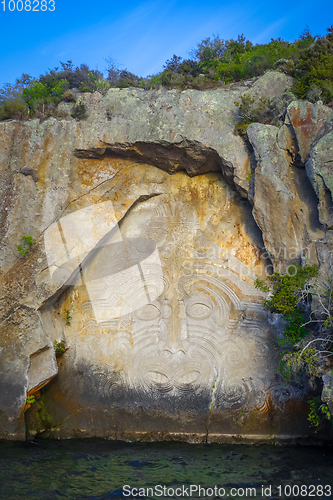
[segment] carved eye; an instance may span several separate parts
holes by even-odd
[[[197,380],[200,375],[201,374],[197,371],[191,371],[193,372],[189,372],[183,375],[179,378],[179,382],[182,384],[192,384]]]
[[[148,371],[147,377],[149,380],[155,384],[165,384],[169,382],[169,380],[167,376],[159,372],[151,371],[149,373]]]
[[[148,304],[136,312],[136,316],[141,320],[146,321],[151,321],[155,319],[160,316],[160,311],[158,307],[152,304]]]
[[[208,305],[204,303],[200,302],[196,302],[194,303],[193,303],[187,307],[187,315],[193,319],[200,320],[208,318],[211,314],[212,312],[212,308]]]

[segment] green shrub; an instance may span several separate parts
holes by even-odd
[[[281,373],[285,382],[289,381],[293,378],[295,374],[299,374],[302,372],[306,372],[309,377],[313,379],[314,378],[320,376],[320,362],[317,355],[317,350],[314,348],[309,348],[304,350],[300,349],[293,351],[287,349],[282,352],[282,356],[279,364],[278,369]]]
[[[314,277],[318,277],[318,266],[314,265],[307,265],[302,266],[296,262],[288,267],[288,271],[292,270],[292,273],[288,272],[284,274],[276,272],[268,277],[264,280],[257,279],[255,282],[255,287],[265,292],[271,291],[271,296],[263,304],[273,312],[281,313],[284,315],[292,314],[300,301],[304,299],[305,295],[308,293],[306,288]]]
[[[107,79],[97,70],[91,70],[84,64],[75,68],[70,60],[51,70],[34,81],[30,75],[24,74],[14,85],[6,84],[0,90],[0,119],[25,116],[27,111],[24,105],[4,103],[24,100],[28,107],[30,115],[43,118],[53,114],[59,102],[63,99],[70,101],[77,96],[70,97],[69,91],[93,92],[97,90],[104,95],[111,86],[120,88],[137,87],[145,89],[154,89],[163,86],[167,88],[202,90],[261,76],[268,70],[277,70],[294,77],[293,93],[299,98],[315,102],[321,99],[329,105],[333,105],[333,25],[324,37],[313,37],[307,28],[293,43],[278,38],[267,43],[254,45],[241,34],[237,39],[224,40],[217,36],[202,40],[192,54],[193,58],[184,60],[176,55],[166,62],[161,72],[155,75],[141,78],[127,70],[120,70],[112,59],[108,60]],[[247,125],[254,121],[268,120],[274,124],[279,124],[283,112],[281,103],[267,104],[265,111],[260,110],[260,103],[247,103],[257,106],[259,117],[241,120],[235,131],[245,137]],[[73,112],[75,118],[83,120],[86,116],[83,106],[79,105]]]
[[[41,76],[39,80],[44,84],[52,87],[58,82],[64,80],[68,81],[68,89],[85,89],[81,91],[93,92],[95,89],[95,81],[99,79],[103,79],[103,74],[96,70],[90,70],[88,66],[83,64],[75,68],[70,60],[65,63],[60,62],[61,68],[56,68]]]
[[[17,246],[17,249],[19,253],[23,256],[25,256],[29,251],[32,246],[36,244],[36,240],[31,237],[33,236],[21,236],[22,243]]]
[[[63,100],[63,95],[68,87],[68,81],[64,79],[62,80],[55,80],[49,83],[43,83],[40,81],[35,81],[30,87],[23,90],[23,98],[30,110],[31,114],[40,114],[45,115],[48,109],[55,108],[60,101]]]
[[[156,85],[160,85],[161,84],[161,80],[158,76],[154,76],[151,78],[151,82]]]
[[[103,95],[107,94],[106,93],[110,88],[111,87],[109,82],[106,80],[96,80],[95,83],[95,89]]]
[[[279,69],[292,75],[294,62],[298,58],[301,48],[299,40],[292,43],[287,42],[280,39],[276,40],[272,40],[267,44],[259,44],[254,46],[251,42],[246,41],[244,37],[240,36],[237,41],[231,40],[224,42],[224,49],[219,57],[214,56],[208,59],[201,60],[199,63],[200,68],[204,72],[211,68],[215,71],[215,80],[221,80],[225,83],[229,83],[259,76],[269,69]],[[313,39],[312,37],[305,43],[310,44]]]
[[[116,86],[117,88],[121,88],[138,87],[139,85],[139,83],[129,78],[120,78]]]
[[[239,109],[241,116],[241,120],[235,127],[235,131],[238,135],[245,136],[247,128],[250,123],[259,122],[264,122],[270,101],[268,98],[260,97],[257,102],[250,94],[246,93],[241,96],[241,102],[235,101],[234,103]]]
[[[281,39],[273,40],[267,44],[254,45],[242,35],[238,36],[237,40],[224,40],[217,36],[204,39],[193,52],[194,59],[184,61],[178,56],[174,55],[172,59],[167,61],[162,72],[158,76],[165,87],[173,87],[173,81],[178,87],[197,88],[202,87],[197,77],[201,74],[212,79],[209,87],[213,87],[221,83],[226,84],[262,75],[266,70],[276,69],[290,75],[294,75],[295,64],[298,60],[302,52],[315,41],[307,29],[293,44]],[[174,74],[183,75],[180,83],[180,77],[173,79]],[[207,88],[207,80],[203,88]]]
[[[70,311],[68,310],[66,310],[66,325],[70,326],[70,320],[73,318],[70,315]]]
[[[138,81],[138,87],[143,89],[148,90],[159,88],[162,86],[160,78],[156,76],[152,76],[152,77],[143,78]]]
[[[26,400],[26,404],[29,405],[33,404],[36,400],[34,395],[29,395],[31,396],[28,396]]]
[[[94,91],[94,87],[95,83],[93,83],[93,87],[90,81],[88,84],[86,82],[82,82],[78,89],[80,92],[91,93]]]
[[[265,292],[271,292],[270,296],[263,304],[273,312],[281,313],[287,322],[284,332],[286,342],[293,345],[283,350],[278,368],[286,384],[297,374],[304,372],[312,379],[319,377],[327,370],[330,363],[330,359],[333,355],[333,285],[332,281],[328,281],[322,286],[314,279],[318,277],[318,267],[314,265],[307,265],[301,266],[295,263],[293,267],[296,272],[287,274],[275,273],[264,280],[256,279],[255,286]],[[326,403],[321,404],[321,397],[309,399],[310,409],[308,419],[312,426],[318,427],[321,423],[320,415],[324,414],[327,420],[331,420],[331,415]],[[318,302],[315,313],[308,310],[313,296],[315,296]]]
[[[296,263],[291,266],[287,269],[293,268],[293,273],[282,274],[277,272],[268,277],[264,280],[257,279],[255,282],[255,287],[265,292],[271,292],[270,298],[266,299],[263,305],[268,308],[272,312],[281,313],[286,322],[286,326],[284,331],[285,339],[282,343],[290,343],[294,346],[307,336],[309,332],[309,326],[303,312],[304,306],[309,296],[312,280],[318,276],[318,266],[314,265],[306,265],[302,266]],[[289,379],[297,370],[306,367],[310,369],[307,371],[315,376],[316,354],[309,350],[305,352],[300,351],[292,354],[293,348],[284,351],[282,361],[279,368],[283,373],[285,379]]]
[[[327,36],[320,38],[303,51],[295,67],[295,76],[296,80],[293,87],[294,93],[300,98],[313,97],[314,94],[317,100],[321,99],[326,103],[331,103],[333,100],[333,24],[328,30]]]
[[[5,101],[3,105],[1,106],[0,107],[0,120],[4,120],[12,118],[15,119],[21,119],[26,116],[28,115],[28,109],[26,105],[21,100],[17,99],[18,100],[11,100]]]
[[[59,341],[55,340],[54,343],[54,348],[56,356],[58,356],[62,354],[66,351],[66,346],[64,341]]]
[[[312,426],[316,428],[316,433],[322,423],[322,416],[327,420],[331,420],[331,414],[327,404],[326,403],[322,403],[321,398],[317,396],[309,399],[308,401],[310,409],[308,416],[308,420]],[[333,426],[333,419],[332,424]]]

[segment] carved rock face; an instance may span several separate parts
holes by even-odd
[[[292,85],[292,79],[279,72],[267,72],[263,77],[212,91],[145,91],[141,89],[110,89],[105,97],[97,93],[82,96],[88,109],[88,120],[77,122],[70,117],[70,103],[66,119],[33,120],[26,123],[12,121],[0,123],[1,220],[0,285],[0,438],[21,439],[42,431],[58,437],[85,435],[140,439],[143,432],[155,439],[186,434],[185,439],[211,439],[224,440],[223,435],[294,436],[308,433],[305,389],[295,383],[286,390],[275,369],[274,330],[282,330],[262,308],[252,282],[265,271],[261,249],[273,261],[275,271],[284,271],[291,261],[306,257],[308,263],[320,263],[323,279],[332,272],[332,181],[329,167],[332,157],[332,118],[320,104],[294,103],[288,107],[285,123],[280,129],[262,124],[250,124],[247,133],[255,154],[233,130],[241,118],[236,103],[245,92],[255,97],[278,97]],[[38,403],[24,414],[27,396],[40,389],[48,416],[41,420]],[[37,242],[25,257],[16,253],[20,235],[31,235]],[[56,360],[54,342],[66,342],[68,350]],[[66,325],[67,309],[73,319]]]
[[[226,361],[229,355],[238,357],[238,363],[242,362],[243,345],[230,338],[232,326],[238,318],[241,307],[239,298],[232,288],[239,277],[230,270],[223,255],[223,250],[203,235],[196,217],[186,205],[174,202],[159,203],[151,210],[152,214],[145,233],[156,242],[161,264],[161,276],[164,286],[156,300],[148,304],[134,313],[133,324],[134,344],[130,359],[129,380],[133,387],[146,393],[168,393],[181,399],[194,392],[211,391],[220,375],[222,366],[227,370]]]
[[[164,185],[168,191],[139,204],[118,224],[111,200],[104,200],[66,215],[46,231],[45,242],[52,279],[60,285],[67,281],[67,289],[57,301],[50,302],[42,312],[44,328],[59,338],[59,318],[68,309],[72,317],[71,324],[65,327],[66,342],[71,346],[62,359],[57,380],[45,391],[53,399],[58,393],[58,410],[70,436],[76,426],[93,435],[132,436],[135,432],[170,431],[170,421],[165,428],[165,419],[172,419],[173,432],[203,434],[211,421],[223,419],[219,432],[239,433],[244,423],[239,420],[241,415],[249,415],[258,408],[265,413],[269,398],[280,404],[283,384],[274,379],[275,356],[273,347],[274,331],[261,304],[264,296],[252,286],[256,276],[264,272],[264,265],[259,258],[258,238],[251,225],[239,225],[249,209],[243,202],[239,203],[220,176],[213,174],[209,177],[190,179],[183,173],[168,177]],[[224,207],[222,219],[217,209],[217,202]],[[256,424],[246,432],[259,432]],[[91,417],[97,423],[92,432]],[[155,169],[151,166],[150,177],[154,176]],[[131,424],[125,418],[129,413]]]

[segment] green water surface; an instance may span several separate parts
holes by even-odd
[[[86,499],[99,500],[111,498],[190,498],[190,485],[193,485],[192,498],[254,498],[258,499],[299,498],[333,498],[333,448],[311,447],[260,446],[236,445],[194,445],[179,443],[127,443],[102,440],[77,440],[59,441],[37,440],[32,443],[0,442],[0,500],[33,499]],[[206,488],[198,494],[194,487]],[[132,496],[129,488],[137,488]],[[159,485],[166,490],[155,489]]]

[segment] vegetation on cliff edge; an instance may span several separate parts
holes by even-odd
[[[209,37],[201,41],[192,52],[192,58],[185,60],[175,55],[166,62],[161,72],[142,78],[126,70],[120,70],[113,60],[109,60],[105,78],[100,71],[90,69],[85,63],[75,68],[70,60],[64,63],[36,79],[24,73],[13,85],[8,83],[0,89],[0,120],[34,117],[44,118],[53,115],[60,101],[76,102],[80,92],[92,92],[97,91],[103,94],[110,88],[114,87],[118,88],[135,87],[146,89],[165,88],[174,88],[182,90],[190,88],[201,90],[218,87],[263,75],[266,71],[274,69],[294,77],[293,94],[297,98],[309,100],[313,102],[320,100],[333,107],[333,24],[327,31],[327,36],[313,36],[307,28],[293,43],[280,39],[273,39],[267,44],[254,44],[241,35],[235,40],[224,40],[218,36]],[[82,119],[82,113],[77,114],[73,107],[73,114],[76,119]]]

